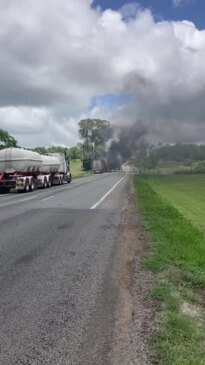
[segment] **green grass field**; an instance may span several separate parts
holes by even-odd
[[[205,348],[204,344],[205,322],[205,233],[205,223],[203,217],[203,211],[205,207],[205,178],[194,176],[175,176],[165,177],[135,177],[136,196],[144,221],[145,228],[149,233],[153,243],[153,253],[144,259],[143,264],[145,268],[154,272],[160,284],[150,293],[154,298],[162,303],[162,309],[160,325],[153,340],[153,346],[158,356],[160,365],[199,365],[205,364]]]
[[[169,176],[149,178],[149,185],[161,196],[164,201],[173,206],[189,220],[194,225],[205,232],[205,176],[198,176]]]
[[[82,164],[80,159],[75,159],[77,160],[71,160],[70,164],[70,168],[73,179],[74,178],[82,177],[91,175],[91,172],[89,171],[83,171],[82,168]]]

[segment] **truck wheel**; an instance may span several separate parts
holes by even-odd
[[[70,176],[68,178],[68,183],[71,183],[72,179],[71,173]]]
[[[35,187],[35,183],[34,180],[31,180],[30,189],[31,192],[34,191],[36,186]]]
[[[48,187],[47,178],[45,176],[44,181],[43,187],[44,189]]]
[[[30,181],[26,180],[25,185],[25,192],[29,192],[30,190],[29,182]]]

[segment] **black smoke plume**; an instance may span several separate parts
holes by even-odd
[[[112,142],[108,151],[107,158],[108,165],[111,168],[119,168],[123,162],[128,161],[136,155],[141,147],[142,143],[144,147],[145,142],[145,138],[147,133],[147,128],[143,125],[138,122],[131,126],[121,127],[118,131],[116,139]]]

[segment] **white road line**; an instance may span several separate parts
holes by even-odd
[[[56,196],[50,196],[48,197],[40,200],[43,201],[44,201],[54,198]]]
[[[19,200],[21,202],[22,202],[34,199],[38,196],[36,195],[31,197],[30,197]]]
[[[97,208],[110,194],[120,183],[125,177],[127,175],[124,175],[109,191],[97,202],[92,206],[91,206],[90,210],[91,208],[92,210]]]

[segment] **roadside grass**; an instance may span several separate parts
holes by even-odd
[[[76,178],[89,176],[93,173],[90,171],[83,171],[82,168],[82,163],[80,159],[74,159],[76,160],[71,160],[70,163],[70,168],[72,176],[72,178]]]
[[[153,178],[135,177],[134,183],[136,188],[136,196],[144,221],[144,227],[148,231],[153,243],[153,253],[144,259],[143,266],[156,274],[159,284],[151,293],[152,297],[162,303],[162,311],[160,315],[159,327],[153,340],[153,348],[157,355],[160,365],[205,365],[205,344],[204,340],[205,326],[205,309],[204,305],[205,283],[205,236],[197,227],[197,221],[195,218],[195,226],[186,218],[191,212],[186,212],[185,205],[182,204],[179,195],[174,202],[174,192],[171,199],[166,192],[166,187],[168,187],[168,191],[173,189],[171,183],[175,184],[176,191],[177,182],[171,178],[170,182],[162,177],[158,178],[157,185]],[[189,188],[194,185],[187,183],[187,179],[183,181],[184,189],[180,189],[182,197],[187,190],[187,199],[189,199]],[[177,208],[179,204],[183,205],[184,215]],[[191,195],[194,203],[194,194]],[[156,191],[152,188],[157,186]],[[205,184],[203,190],[205,195]],[[197,185],[194,189],[199,189]],[[195,195],[198,196],[198,190]]]
[[[186,218],[191,221],[191,223],[204,232],[205,232],[205,221],[204,217],[205,207],[205,176],[201,175],[190,175],[186,176],[169,176],[153,177],[155,176],[149,178],[149,185],[169,204],[173,206]]]

